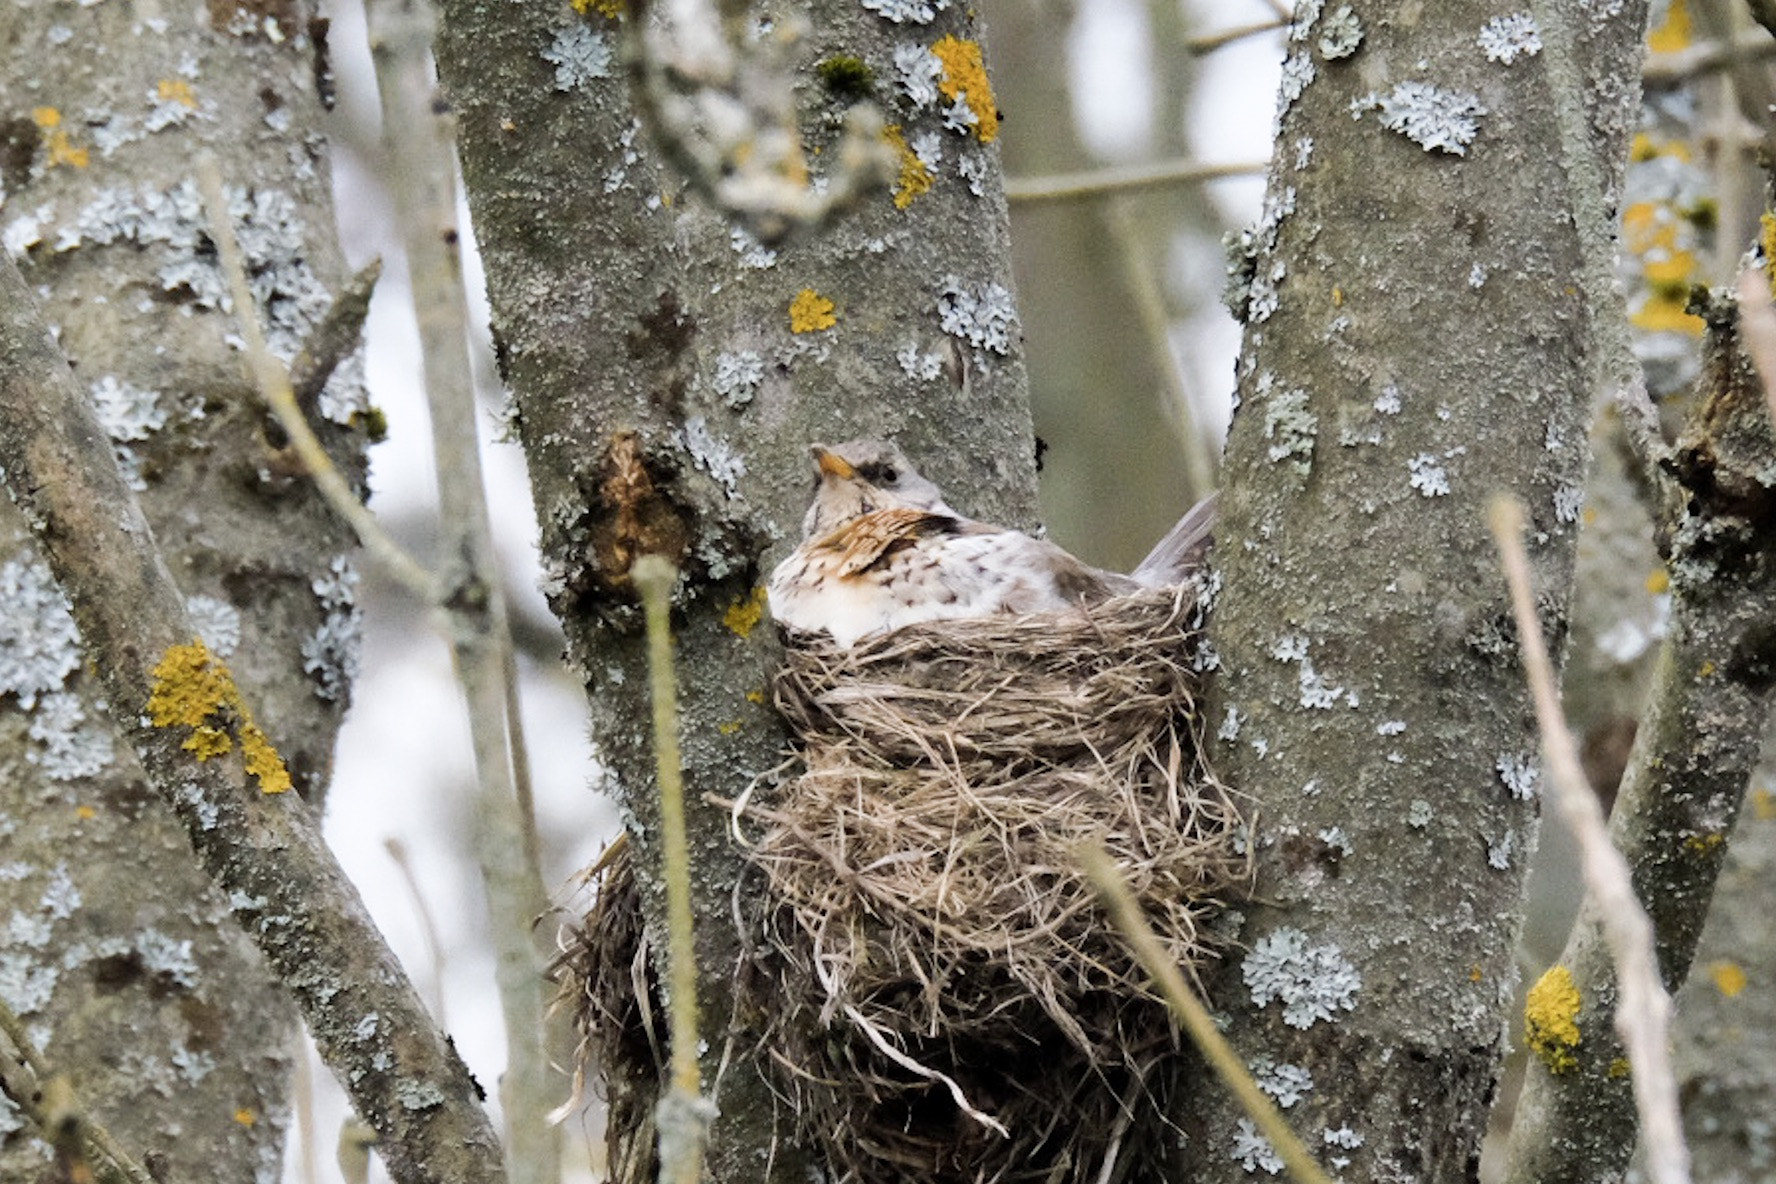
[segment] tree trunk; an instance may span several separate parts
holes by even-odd
[[[742,865],[728,834],[728,813],[707,798],[734,798],[780,761],[784,739],[769,700],[778,649],[771,629],[758,626],[764,577],[798,537],[810,481],[808,442],[892,434],[958,502],[984,517],[1028,524],[1033,515],[1034,457],[1019,331],[988,313],[1010,307],[1007,230],[996,147],[975,128],[947,131],[935,102],[915,102],[897,80],[896,50],[929,46],[947,35],[978,43],[979,23],[956,8],[927,25],[896,25],[851,3],[812,4],[807,35],[793,50],[806,142],[816,150],[833,147],[835,116],[859,93],[875,97],[905,144],[942,147],[927,188],[905,156],[897,192],[879,191],[817,237],[768,250],[703,209],[656,166],[614,58],[620,31],[614,19],[535,6],[495,10],[450,0],[438,52],[441,76],[456,108],[465,179],[487,270],[500,357],[529,461],[553,603],[567,630],[570,660],[587,684],[600,751],[638,847],[644,916],[657,940],[664,918],[644,651],[627,565],[641,551],[662,552],[682,569],[675,620],[705,1042],[703,1088],[718,1104],[707,1171],[716,1180],[805,1179],[803,1153],[788,1142],[789,1120],[757,1074],[755,1037],[733,1012],[733,975],[743,952],[731,918]],[[650,1072],[610,1083],[618,1106],[645,1123],[658,1082]],[[939,302],[946,290],[984,302],[980,317],[942,320]],[[809,158],[816,173],[830,168],[831,152]]]
[[[356,627],[347,534],[291,463],[243,371],[192,177],[193,160],[206,149],[219,155],[273,344],[288,357],[305,344],[341,276],[325,161],[315,141],[324,34],[305,5],[176,9],[8,5],[0,14],[3,232],[138,483],[155,534],[214,651],[225,656],[304,795],[318,807],[353,673]],[[0,507],[4,705],[0,712],[0,828],[6,851],[0,901],[15,934],[0,952],[0,992],[54,1065],[72,1073],[82,1101],[126,1148],[173,1179],[277,1180],[287,1113],[289,1009],[222,899],[198,867],[180,827],[149,791],[127,745],[112,736],[92,672],[80,667],[66,607],[10,501]],[[366,435],[358,376],[338,373],[310,409],[337,461],[359,480]],[[46,1149],[0,1101],[0,1178],[33,1181],[47,1173]]]
[[[1291,33],[1265,217],[1254,233],[1246,324],[1215,559],[1223,585],[1210,633],[1223,665],[1212,713],[1222,774],[1258,799],[1259,888],[1241,934],[1250,951],[1222,974],[1213,1003],[1232,1018],[1231,1038],[1326,1163],[1360,1178],[1474,1179],[1512,994],[1523,870],[1535,843],[1537,747],[1499,567],[1484,527],[1487,499],[1503,491],[1527,502],[1544,628],[1558,641],[1564,632],[1596,371],[1582,260],[1542,57],[1503,49],[1483,4],[1329,7]],[[1592,80],[1589,117],[1606,178],[1619,178],[1636,89],[1642,10],[1631,5],[1578,48]],[[1232,1102],[1217,1090],[1182,1116],[1188,1178],[1231,1181],[1274,1159]]]

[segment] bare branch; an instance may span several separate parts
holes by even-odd
[[[1739,277],[1737,291],[1741,336],[1746,350],[1757,371],[1772,420],[1776,424],[1776,308],[1772,304],[1772,283],[1768,271],[1747,268]]]
[[[103,685],[117,732],[131,743],[154,790],[183,824],[197,857],[299,1007],[322,1053],[360,1112],[377,1126],[389,1173],[402,1184],[503,1180],[498,1144],[479,1104],[480,1090],[430,1017],[295,793],[263,793],[239,754],[189,747],[196,734],[189,727],[156,725],[144,710],[155,690],[169,686],[167,658],[198,635],[103,430],[46,329],[16,265],[0,259],[0,467],[71,603],[88,659]],[[226,669],[212,661],[207,676],[227,682]]]
[[[1062,174],[1007,179],[1005,186],[1007,200],[1014,203],[1030,203],[1097,199],[1116,194],[1218,179],[1263,175],[1268,166],[1263,162],[1239,162],[1224,164],[1209,164],[1186,159]]]
[[[1615,960],[1620,998],[1615,1022],[1632,1065],[1632,1079],[1648,1155],[1648,1170],[1655,1184],[1688,1184],[1689,1168],[1668,1047],[1671,1001],[1660,980],[1652,924],[1636,897],[1628,864],[1611,843],[1601,804],[1585,777],[1576,739],[1566,723],[1554,672],[1536,613],[1527,556],[1520,541],[1525,521],[1522,505],[1501,496],[1490,507],[1491,524],[1509,586],[1527,676],[1559,811],[1579,843],[1588,902],[1597,912]]]
[[[662,875],[666,889],[668,934],[667,969],[671,1083],[657,1110],[662,1181],[672,1184],[696,1184],[700,1177],[706,1133],[713,1107],[702,1097],[698,1057],[697,968],[691,900],[691,882],[670,622],[671,595],[679,572],[666,560],[650,553],[637,559],[631,573],[645,605],[661,827]]]
[[[440,98],[429,60],[437,19],[431,0],[373,0],[366,9],[383,113],[393,192],[412,280],[440,501],[439,580],[457,677],[462,687],[477,771],[478,861],[488,906],[508,1062],[500,1084],[508,1166],[514,1184],[549,1184],[560,1179],[560,1133],[546,1119],[568,1084],[550,1069],[544,950],[539,947],[534,922],[549,909],[536,843],[510,628],[485,492],[469,348],[467,300],[461,279],[453,115]]]
[[[1292,19],[1286,15],[1277,19],[1252,23],[1190,38],[1184,42],[1184,47],[1190,54],[1202,56],[1249,37],[1288,28]]]
[[[251,375],[298,456],[330,506],[352,526],[366,550],[396,581],[429,604],[438,599],[433,578],[387,534],[340,474],[301,412],[288,372],[267,346],[246,278],[244,259],[233,230],[220,172],[213,157],[205,155],[194,170],[210,217],[211,232],[242,330]]]
[[[59,1157],[74,1152],[88,1159],[99,1158],[101,1184],[156,1184],[144,1169],[79,1105],[66,1078],[56,1073],[34,1046],[19,1017],[0,998],[0,1030],[10,1042],[11,1050],[0,1044],[0,1090],[38,1127],[45,1141],[54,1146]]]
[[[671,0],[665,20],[651,21],[652,0],[632,0],[621,24],[636,109],[665,156],[699,195],[766,245],[779,245],[793,234],[810,232],[890,182],[898,170],[898,155],[884,139],[885,122],[875,104],[864,102],[850,108],[823,187],[815,188],[801,143],[793,75],[786,56],[800,38],[801,22],[786,13],[774,30],[744,50],[736,50],[707,0]]]

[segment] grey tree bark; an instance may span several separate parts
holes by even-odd
[[[289,463],[242,370],[190,174],[198,152],[221,155],[261,304],[278,347],[293,355],[323,312],[340,278],[315,82],[324,51],[309,5],[280,3],[249,8],[9,5],[0,11],[0,217],[6,243],[35,289],[139,488],[157,538],[213,649],[225,655],[304,794],[318,805],[330,772],[333,739],[349,692],[355,632],[348,536]],[[74,1073],[84,1102],[127,1148],[174,1179],[277,1180],[286,1121],[290,1011],[171,816],[151,794],[127,746],[112,735],[93,672],[80,666],[67,607],[10,502],[0,506],[0,613],[0,833],[6,842],[0,901],[11,934],[0,953],[0,991],[54,1064]],[[334,457],[360,479],[366,430],[357,378],[338,374],[315,406]],[[46,1172],[46,1148],[0,1099],[0,1178],[33,1181]]]
[[[704,797],[733,798],[779,761],[783,739],[767,695],[777,650],[769,627],[758,628],[764,577],[798,536],[809,480],[808,442],[893,434],[959,502],[985,518],[1029,524],[1034,506],[1034,457],[1019,332],[1011,314],[1006,218],[997,159],[984,114],[963,131],[947,130],[931,80],[904,85],[894,54],[948,37],[979,43],[979,22],[956,7],[929,24],[899,26],[854,4],[827,0],[807,7],[808,33],[793,47],[805,139],[816,153],[836,143],[836,117],[854,97],[872,96],[905,144],[940,145],[941,159],[921,172],[903,155],[901,179],[813,239],[768,249],[703,212],[658,168],[613,57],[619,28],[594,5],[585,17],[537,4],[499,10],[448,0],[438,54],[441,77],[456,108],[465,181],[487,265],[499,354],[530,465],[553,604],[569,635],[569,659],[588,686],[599,745],[640,855],[642,902],[654,950],[665,949],[644,648],[627,568],[641,552],[663,553],[682,569],[675,619],[705,1031],[704,1088],[718,1105],[707,1170],[714,1180],[803,1180],[807,1169],[754,1065],[755,1048],[732,1008],[739,939],[730,917],[742,867],[727,834],[727,814]],[[613,1110],[645,1124],[656,1081],[613,1081]],[[944,318],[945,297],[978,313]]]
[[[1238,407],[1229,440],[1216,561],[1223,585],[1210,633],[1222,661],[1213,710],[1219,769],[1259,801],[1259,887],[1241,933],[1250,950],[1224,973],[1213,994],[1241,1051],[1331,1166],[1361,1178],[1473,1179],[1503,1043],[1525,862],[1536,841],[1536,743],[1499,570],[1483,525],[1487,498],[1507,491],[1527,502],[1545,627],[1557,641],[1564,632],[1594,385],[1593,332],[1554,116],[1539,58],[1482,34],[1494,9],[1460,2],[1313,9],[1290,35],[1266,213],[1251,241]],[[1617,180],[1634,107],[1643,9],[1631,6],[1586,28],[1587,110],[1606,177]],[[1182,1169],[1193,1180],[1237,1179],[1274,1159],[1234,1106],[1219,1096],[1193,1099]]]

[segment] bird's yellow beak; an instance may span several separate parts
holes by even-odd
[[[820,445],[812,445],[811,451],[821,477],[829,477],[841,480],[850,480],[857,478],[857,471],[851,464],[835,453]]]

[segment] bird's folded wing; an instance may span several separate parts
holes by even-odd
[[[815,544],[818,549],[836,554],[839,558],[838,574],[842,577],[854,577],[862,574],[897,549],[912,545],[920,539],[936,534],[956,533],[957,520],[952,516],[936,512],[906,508],[888,508],[867,513],[835,529]]]

